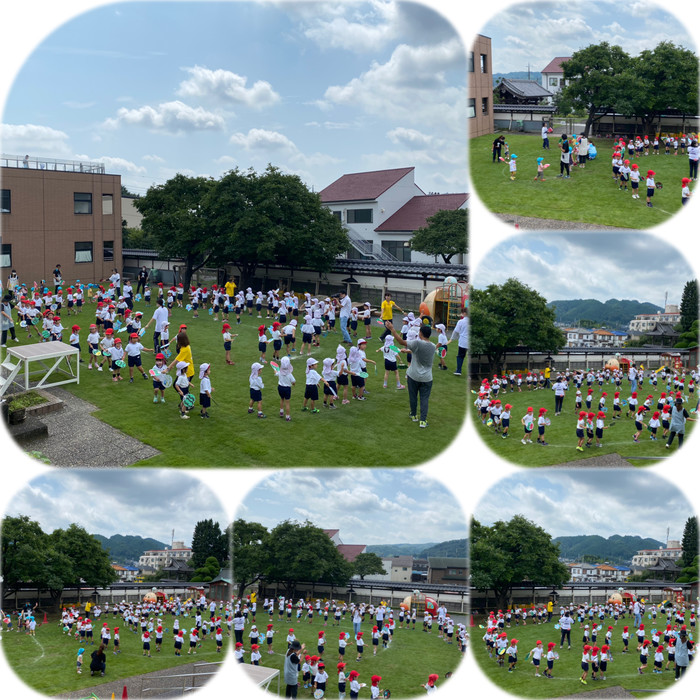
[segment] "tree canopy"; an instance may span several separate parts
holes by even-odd
[[[352,563],[354,574],[359,576],[362,581],[366,575],[383,575],[389,573],[385,571],[381,558],[377,554],[366,552],[358,555]]]
[[[682,551],[682,558],[684,566],[690,566],[692,562],[696,559],[699,553],[698,548],[698,519],[695,515],[688,518],[685,524],[684,530],[681,543]]]
[[[203,565],[196,569],[190,581],[193,582],[208,582],[213,580],[219,574],[221,567],[217,558],[212,556],[207,558]]]
[[[223,564],[229,560],[229,543],[227,534],[221,530],[218,522],[214,522],[211,518],[196,523],[193,535],[191,548],[192,552],[191,562],[193,567],[197,569],[205,565],[208,558],[213,557]]]
[[[568,568],[559,561],[559,547],[545,530],[521,515],[515,515],[509,522],[499,521],[490,526],[483,526],[473,519],[470,534],[471,584],[479,590],[494,590],[498,607],[505,608],[508,604],[513,586],[525,582],[541,586],[558,586],[568,580]]]
[[[696,279],[686,282],[681,296],[680,311],[681,316],[680,321],[681,330],[684,332],[691,330],[692,325],[698,321],[698,310],[699,306],[698,299],[698,281]]]
[[[243,597],[245,589],[250,585],[256,582],[262,577],[267,559],[267,545],[269,537],[269,531],[259,523],[246,521],[242,519],[236,519],[233,524],[232,534],[233,568],[235,579],[238,585],[238,597]]]
[[[411,240],[411,249],[430,255],[441,255],[445,263],[449,264],[453,256],[459,254],[466,254],[468,247],[468,209],[456,209],[454,210],[440,210],[427,219],[427,226],[419,229],[415,232]]]
[[[470,304],[470,317],[472,344],[471,355],[486,355],[489,361],[491,371],[500,370],[500,364],[507,350],[519,346],[525,346],[534,351],[556,352],[565,345],[565,336],[554,324],[555,310],[547,307],[547,302],[539,293],[514,278],[510,278],[502,285],[493,284],[482,290],[472,288]]]

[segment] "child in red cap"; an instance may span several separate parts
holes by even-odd
[[[589,645],[584,645],[583,650],[581,664],[582,674],[580,678],[580,682],[585,685],[587,684],[587,678],[589,669],[590,661],[590,654],[592,647]]]
[[[532,443],[531,436],[533,430],[534,422],[533,408],[528,406],[526,414],[521,420],[521,424],[523,425],[524,429],[524,435],[521,441],[524,445],[529,443],[530,444]]]
[[[576,434],[578,441],[576,448],[577,451],[584,452],[583,445],[585,437],[586,417],[586,411],[581,410],[577,419]]]
[[[691,191],[689,185],[692,180],[689,178],[682,178],[682,205],[685,206],[690,199],[691,195]]]
[[[553,678],[552,672],[553,668],[554,661],[558,658],[558,654],[555,649],[556,649],[556,642],[549,642],[547,648],[547,669],[544,674],[547,678]]]
[[[439,674],[429,674],[427,683],[420,685],[425,689],[427,694],[432,694],[436,692],[437,688],[435,684],[439,678]]]
[[[379,684],[382,679],[382,677],[378,675],[373,675],[371,678],[371,698],[374,699],[379,697],[381,692],[379,688]]]
[[[602,447],[602,443],[603,431],[609,427],[604,425],[605,419],[605,412],[601,410],[597,413],[596,420],[596,430],[595,434],[596,438],[596,447]]]
[[[362,687],[365,687],[366,684],[358,682],[359,672],[355,670],[351,670],[348,679],[350,682],[350,699],[353,700],[359,698],[359,692]]]
[[[545,415],[547,409],[542,406],[539,410],[538,418],[537,422],[538,426],[538,434],[537,443],[541,445],[548,445],[544,438],[545,430],[546,425],[548,420]]]
[[[344,672],[344,668],[346,667],[346,663],[342,662],[337,663],[338,682],[339,700],[344,700],[346,693],[346,676]]]
[[[646,183],[647,191],[647,195],[646,199],[647,203],[647,207],[652,208],[651,198],[654,196],[654,192],[656,188],[655,179],[654,181],[655,172],[652,170],[648,170],[647,173]]]

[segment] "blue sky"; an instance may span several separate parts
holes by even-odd
[[[682,292],[686,282],[697,277],[686,258],[666,241],[646,233],[586,233],[527,233],[510,237],[490,250],[475,269],[473,280],[474,286],[482,288],[492,283],[501,284],[511,277],[516,277],[522,282],[535,289],[549,301],[565,299],[593,298],[604,302],[611,298],[647,301],[663,307],[665,291],[670,304],[680,304]]]
[[[175,540],[183,541],[189,547],[196,522],[211,518],[224,529],[229,522],[226,512],[216,496],[204,483],[179,470],[146,470],[60,469],[35,478],[15,494],[8,505],[5,514],[10,516],[27,515],[40,524],[45,533],[76,523],[92,533],[109,537],[115,534],[151,537],[167,544],[171,542],[171,532],[175,529]]]
[[[624,3],[601,0],[573,0],[566,3],[518,3],[494,14],[479,32],[492,38],[494,72],[526,71],[529,63],[532,71],[539,72],[556,56],[568,56],[586,46],[604,41],[621,46],[629,55],[636,55],[645,49],[651,49],[662,41],[669,41],[692,50],[697,50],[690,34],[679,19],[665,9],[670,3],[657,3],[640,0]],[[672,9],[685,10],[686,6],[679,4]]]
[[[695,511],[678,487],[649,470],[629,469],[602,470],[598,469],[580,469],[576,470],[540,470],[517,473],[493,485],[485,494],[475,508],[474,517],[485,526],[500,520],[507,521],[517,514],[521,514],[541,526],[554,537],[590,534],[608,537],[614,534],[650,537],[666,542],[666,527],[670,528],[670,539],[681,539],[685,522]]]
[[[19,71],[8,94],[2,118],[2,152],[10,154],[105,161],[108,171],[121,174],[124,185],[141,194],[152,184],[163,182],[177,172],[217,177],[233,167],[262,169],[270,162],[298,176],[318,191],[344,173],[415,165],[417,184],[425,191],[466,192],[465,80],[466,50],[452,25],[429,7],[390,0],[373,0],[361,3],[237,2],[129,2],[97,7],[62,24],[37,46]]]
[[[303,522],[307,520],[324,529],[339,529],[341,540],[346,544],[414,543],[437,542],[466,537],[466,516],[454,496],[439,482],[417,470],[356,469],[352,470],[287,470],[274,473],[255,487],[244,497],[235,517],[260,523],[270,529],[287,519]]]

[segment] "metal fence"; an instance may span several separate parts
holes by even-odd
[[[41,157],[36,157],[2,154],[0,157],[0,166],[6,167],[20,168],[64,172],[101,174],[105,174],[105,164],[98,162],[63,160]]]

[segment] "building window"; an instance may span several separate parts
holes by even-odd
[[[74,192],[74,214],[92,214],[92,194],[88,193]]]
[[[333,210],[332,213],[338,220],[342,222],[342,212],[339,210]]]
[[[398,261],[411,262],[411,252],[410,241],[383,240],[381,242],[382,248],[395,257]]]
[[[86,242],[75,242],[75,263],[93,262],[93,244],[90,240]]]
[[[476,114],[475,109],[475,98],[468,98],[467,117],[470,118],[475,118]]]
[[[114,258],[114,241],[113,240],[109,241],[103,241],[103,261],[112,261]]]
[[[362,223],[373,223],[373,209],[349,209],[347,212],[347,223],[361,224]]]
[[[480,54],[480,61],[481,73],[484,74],[488,73],[487,56],[486,54]]]
[[[468,71],[472,73],[474,72],[474,53],[473,51],[469,53],[468,58]]]
[[[11,213],[11,190],[7,189],[2,189],[1,193],[0,208],[0,213]]]
[[[481,111],[482,115],[488,115],[489,111],[488,101],[488,97],[484,97],[483,99],[482,97],[482,107]]]
[[[0,267],[12,268],[12,263],[11,244],[2,244],[1,248],[0,257]]]
[[[102,194],[102,213],[104,216],[113,214],[113,194]]]
[[[554,78],[550,77],[549,80],[549,85],[555,87],[559,86],[559,82],[558,78]]]

